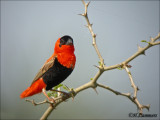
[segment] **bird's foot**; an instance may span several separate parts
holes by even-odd
[[[47,97],[50,102],[56,103],[54,99],[49,97]]]
[[[42,91],[43,93],[47,98],[50,102],[56,103],[54,99],[49,97],[46,93],[46,91],[43,87]]]

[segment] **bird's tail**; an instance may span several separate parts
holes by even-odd
[[[42,92],[42,89],[46,87],[46,85],[43,81],[43,79],[40,79],[36,81],[29,87],[24,91],[21,93],[20,98],[23,98],[31,96],[38,93]]]

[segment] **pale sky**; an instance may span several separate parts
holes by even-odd
[[[64,35],[69,35],[73,38],[75,46],[75,52],[77,59],[76,65],[73,73],[62,83],[71,88],[76,88],[88,82],[96,73],[98,69],[93,66],[98,64],[98,58],[92,44],[92,39],[88,29],[85,27],[86,23],[85,19],[81,16],[77,15],[84,12],[84,7],[81,1],[1,1],[1,119],[39,119],[48,107],[46,104],[36,107],[22,99],[18,97],[31,83],[35,75],[44,63],[53,53],[55,43],[58,38]],[[137,51],[137,44],[143,47],[147,45],[146,43],[142,43],[141,40],[145,40],[149,41],[151,37],[155,37],[159,31],[159,1],[151,1],[92,1],[89,6],[88,11],[90,22],[93,23],[93,29],[97,36],[97,44],[104,59],[106,66],[114,65],[122,62],[132,55]],[[126,98],[122,96],[118,96],[107,90],[101,88],[97,88],[98,96],[91,88],[78,94],[73,101],[70,99],[58,106],[56,110],[48,117],[51,119],[129,119],[128,114],[131,113],[137,113],[136,105]],[[151,106],[150,111],[144,110],[144,114],[158,114],[157,120],[159,117],[159,46],[155,46],[146,51],[146,56],[140,56],[129,64],[132,65],[131,72],[136,85],[139,87],[138,98],[141,104],[150,104]],[[106,85],[118,91],[126,93],[130,92],[133,93],[127,73],[123,70],[118,70],[114,70],[103,73],[98,82]],[[36,95],[30,98],[36,101],[44,100],[45,99],[44,95]]]

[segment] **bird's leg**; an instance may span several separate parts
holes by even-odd
[[[53,102],[54,104],[55,102],[55,100],[54,99],[49,97],[46,92],[45,88],[43,88],[42,91],[44,95],[48,98],[48,100]]]

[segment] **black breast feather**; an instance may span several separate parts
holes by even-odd
[[[62,65],[58,62],[57,57],[54,62],[54,65],[49,69],[48,69],[42,77],[43,77],[43,81],[47,84],[46,90],[50,90],[51,89],[55,86],[59,84],[65,80],[71,73],[73,70],[72,68],[67,68]]]

